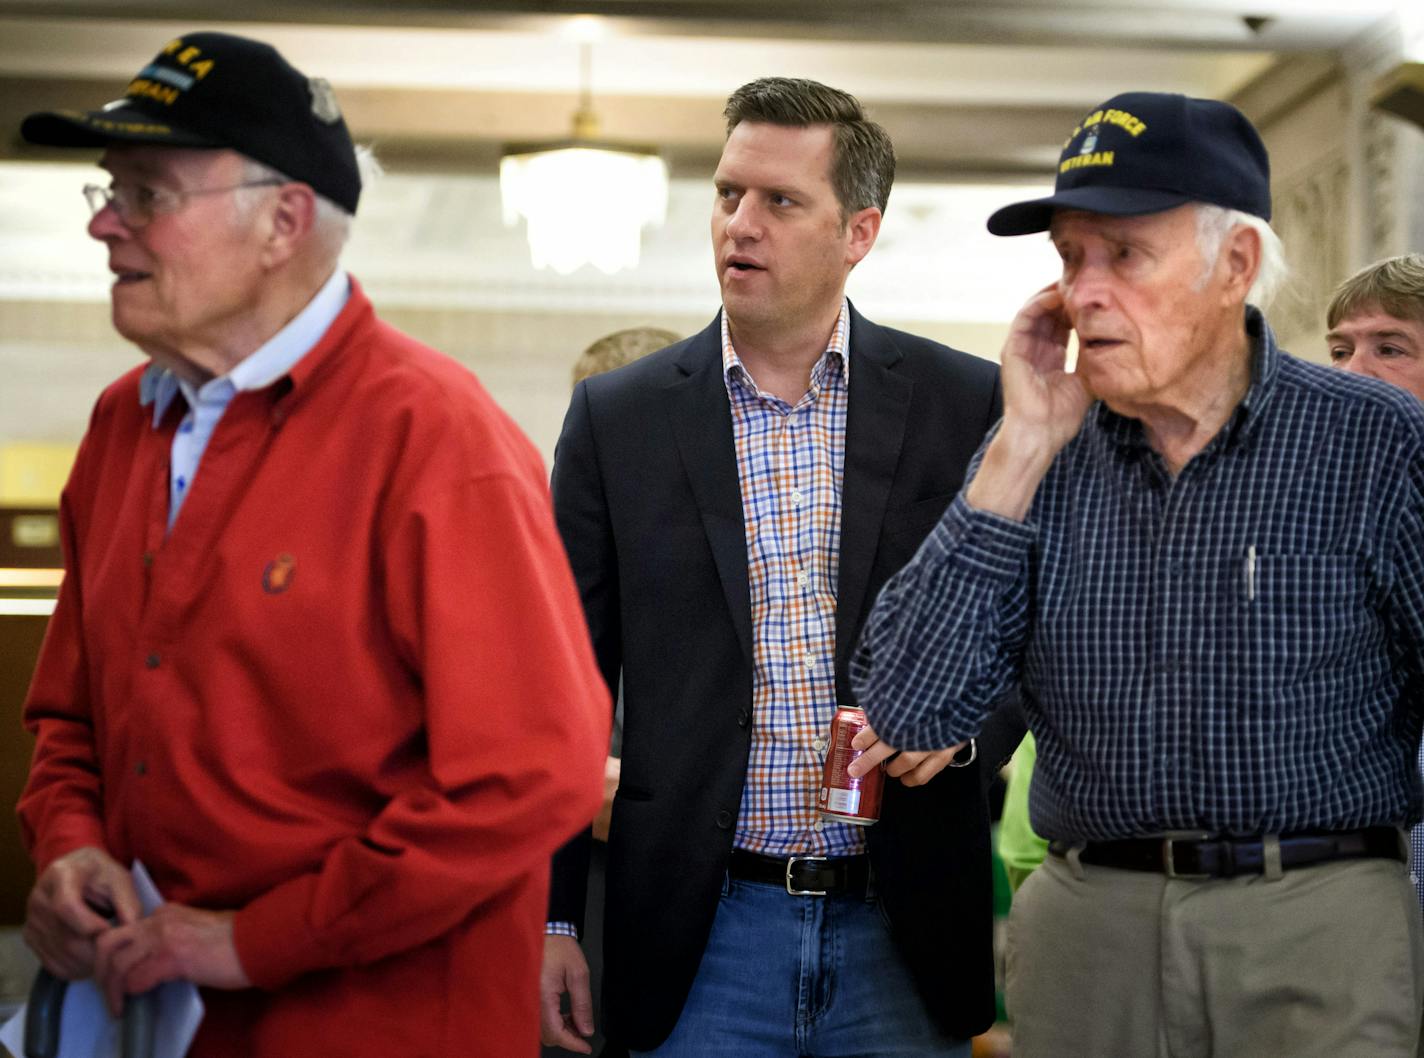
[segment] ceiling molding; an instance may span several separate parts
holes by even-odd
[[[1331,54],[1292,55],[1280,60],[1233,95],[1232,102],[1242,110],[1263,133],[1282,117],[1310,98],[1339,81],[1344,73],[1339,59]]]
[[[347,87],[339,89],[339,100],[356,140],[373,144],[386,165],[400,169],[469,168],[494,172],[503,143],[566,136],[575,100],[570,94]],[[887,103],[870,108],[896,144],[901,173],[923,179],[977,177],[987,173],[1010,175],[1049,172],[1057,158],[1059,139],[1080,115],[1078,107],[943,106]],[[599,96],[594,102],[605,139],[656,143],[678,175],[708,175],[714,167],[723,143],[722,100],[618,96]],[[0,142],[0,156],[15,159],[74,158],[73,152],[32,147],[18,139],[18,127],[26,114],[39,110],[95,108],[116,93],[113,81],[0,76],[0,128],[9,132]]]
[[[986,0],[952,3],[941,0],[783,0],[773,5],[760,0],[406,0],[251,0],[222,14],[227,23],[254,22],[479,29],[514,28],[535,32],[553,30],[573,16],[594,15],[607,19],[616,33],[650,36],[667,35],[931,43],[1161,47],[1181,49],[1298,51],[1332,47],[1376,16],[1390,11],[1388,0],[1361,0],[1347,8],[1315,0],[1260,0],[1246,7],[1234,0],[1105,0]],[[80,19],[211,21],[212,3],[195,0],[0,0],[0,15]]]

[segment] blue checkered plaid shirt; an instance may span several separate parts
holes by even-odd
[[[850,669],[855,690],[882,738],[908,749],[950,745],[972,735],[1001,692],[1016,679],[1039,748],[1030,806],[1033,829],[1052,839],[1105,840],[1185,828],[1243,835],[1407,824],[1420,816],[1421,784],[1416,764],[1424,716],[1424,408],[1409,394],[1386,384],[1302,362],[1282,353],[1258,312],[1247,309],[1254,382],[1228,424],[1174,479],[1146,442],[1140,423],[1097,405],[1052,465],[1023,524],[977,510],[958,497],[912,562],[882,591]]]

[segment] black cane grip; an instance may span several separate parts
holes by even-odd
[[[23,1046],[25,1058],[56,1058],[58,1053],[63,1003],[68,983],[42,968],[37,975],[28,1000]]]
[[[126,998],[122,1022],[121,1053],[122,1058],[149,1058],[153,1055],[157,1014],[157,989],[138,995],[130,995]]]

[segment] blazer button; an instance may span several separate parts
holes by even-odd
[[[155,669],[159,667],[161,663],[161,659],[159,653],[150,653],[145,660],[146,667],[150,669]]]
[[[751,717],[751,713],[749,709],[743,707],[739,712],[737,721],[740,727],[745,728],[749,725]]]
[[[732,814],[726,810],[720,810],[716,816],[716,824],[719,829],[727,829],[731,827],[732,823]]]

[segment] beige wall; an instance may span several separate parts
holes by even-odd
[[[1424,132],[1403,120],[1372,109],[1368,103],[1377,81],[1406,57],[1406,46],[1397,26],[1386,25],[1370,36],[1352,42],[1335,59],[1301,58],[1277,67],[1243,92],[1243,104],[1255,113],[1272,160],[1274,225],[1283,240],[1293,275],[1292,282],[1272,310],[1271,319],[1286,348],[1298,355],[1324,362],[1324,312],[1334,288],[1356,270],[1382,258],[1407,252],[1424,252]]]
[[[568,401],[572,365],[585,347],[593,341],[613,331],[633,326],[657,326],[687,336],[708,325],[718,306],[710,303],[703,315],[525,313],[398,309],[380,312],[387,321],[466,364],[542,450],[546,464],[550,463]],[[995,359],[1007,328],[1002,325],[876,320]]]
[[[709,303],[704,314],[521,312],[450,309],[382,308],[377,300],[377,311],[390,323],[465,364],[478,375],[497,401],[516,419],[550,463],[568,398],[572,365],[586,345],[611,331],[634,326],[658,326],[687,336],[709,323],[718,306]],[[141,354],[112,332],[107,305],[84,302],[0,302],[0,416],[0,444],[16,441],[76,442],[83,434],[93,402],[104,386],[141,359]],[[877,320],[937,339],[995,359],[1005,331],[1002,325],[884,320]]]
[[[1267,314],[1283,346],[1295,355],[1325,363],[1323,311],[1333,288],[1351,271],[1351,229],[1359,220],[1351,207],[1348,102],[1344,84],[1336,79],[1296,105],[1262,130],[1272,162],[1273,224],[1284,245],[1291,273],[1290,280]]]

